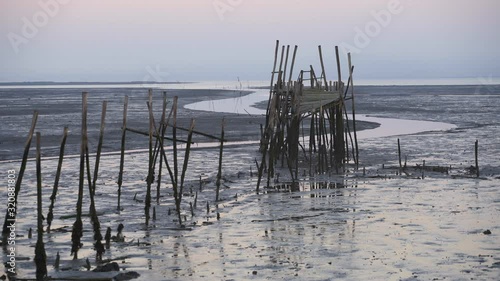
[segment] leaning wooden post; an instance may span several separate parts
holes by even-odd
[[[17,180],[15,185],[14,198],[14,202],[17,207],[17,200],[21,185],[23,176],[25,171],[27,160],[29,153],[31,142],[35,128],[38,116],[38,112],[34,111],[33,115],[32,122],[28,135],[27,141],[26,142],[20,169],[17,176]],[[10,233],[9,227],[11,223],[15,222],[16,216],[17,211],[13,212],[9,212],[9,208],[6,211],[2,233],[4,237]],[[3,241],[7,241],[5,238]]]
[[[125,96],[124,102],[123,121],[122,129],[121,148],[121,152],[120,163],[118,181],[118,202],[117,209],[120,210],[120,205],[121,189],[123,181],[124,156],[126,155],[124,154],[125,148],[125,141],[127,125],[127,118],[128,100],[128,96]]]
[[[92,187],[92,194],[95,194],[96,184],[98,176],[99,165],[103,142],[105,125],[105,121],[107,106],[107,101],[103,101],[102,107],[101,120],[100,127],[100,131],[97,149],[96,156],[93,178]]]
[[[222,170],[221,172],[222,166],[223,149],[224,137],[224,124],[225,122],[223,117],[222,121],[221,130],[221,131],[220,151],[219,152],[219,161],[217,177],[216,182],[216,202],[220,201],[219,200],[219,193],[221,180],[222,174]]]
[[[87,122],[87,93],[83,91],[82,96],[82,119],[80,155],[80,161],[79,184],[77,204],[77,214],[75,222],[73,225],[72,234],[72,244],[71,253],[75,256],[72,258],[77,259],[78,257],[78,251],[81,246],[81,238],[83,234],[82,212],[83,192],[84,186],[85,160],[86,144]]]
[[[478,140],[476,140],[475,143],[475,161],[476,175],[479,179],[480,175],[480,174],[478,162]]]
[[[35,258],[34,258],[36,266],[36,276],[37,280],[43,280],[47,273],[46,258],[46,254],[43,241],[43,225],[42,202],[42,186],[41,165],[40,142],[40,134],[38,131],[36,134],[36,165],[37,187],[37,241],[35,249]]]
[[[296,56],[297,51],[298,47],[299,46],[295,45],[293,54],[292,59],[290,70],[289,77],[288,81],[291,82],[292,78],[293,72]]]
[[[50,231],[51,224],[53,220],[53,210],[58,190],[58,185],[59,183],[62,166],[64,155],[65,145],[67,137],[68,131],[68,127],[65,127],[63,133],[60,149],[58,165],[56,173],[55,178],[53,189],[50,199],[51,203],[49,207],[49,211],[47,217],[47,231]]]
[[[271,101],[272,99],[274,78],[276,70],[278,56],[279,50],[279,40],[276,40],[276,44],[275,51],[274,60],[273,69],[271,77],[271,81],[269,90],[270,90],[268,102],[268,106],[266,112],[266,125],[268,124],[270,108]]]
[[[101,241],[103,237],[100,231],[100,224],[95,206],[95,196],[96,184],[98,176],[99,166],[101,153],[102,149],[105,125],[105,121],[107,106],[107,101],[103,101],[101,118],[100,131],[98,145],[96,155],[95,166],[91,187],[89,192],[91,201],[90,214],[94,232],[94,248],[96,252],[96,261],[102,261],[102,255],[105,251]]]
[[[179,191],[179,204],[181,203],[183,192],[184,185],[184,181],[188,165],[190,152],[192,140],[192,136],[195,124],[195,123],[194,119],[192,119],[188,134],[187,142],[186,147],[183,165],[181,175]]]

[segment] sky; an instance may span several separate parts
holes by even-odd
[[[276,40],[285,45],[298,46],[295,70],[308,69],[310,64],[319,72],[318,44],[322,46],[327,78],[336,80],[335,45],[339,46],[343,75],[348,72],[346,53],[351,51],[356,79],[419,79],[500,77],[500,20],[497,14],[500,9],[500,0],[295,0],[140,0],[0,0],[0,82],[45,81],[74,81],[78,82],[101,81],[152,81],[161,82],[215,80],[269,80],[272,69]]]

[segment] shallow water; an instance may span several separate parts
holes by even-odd
[[[301,178],[298,192],[269,188],[256,195],[255,158],[259,156],[255,145],[228,146],[224,151],[222,201],[215,205],[215,177],[218,158],[218,147],[201,148],[191,151],[183,207],[186,229],[179,230],[175,214],[168,215],[168,210],[173,208],[170,180],[164,178],[159,206],[154,203],[157,219],[146,228],[144,221],[145,176],[147,172],[147,154],[140,151],[126,155],[125,176],[122,197],[123,210],[116,212],[118,163],[119,156],[111,154],[102,158],[96,198],[103,234],[106,227],[111,226],[115,235],[118,223],[125,224],[126,243],[112,243],[111,249],[105,253],[104,259],[116,259],[122,269],[136,271],[141,274],[140,280],[333,280],[498,280],[500,276],[500,195],[499,188],[500,164],[498,156],[500,150],[497,108],[500,98],[497,94],[475,97],[466,94],[469,88],[440,88],[410,87],[398,94],[398,89],[367,88],[359,96],[359,113],[394,118],[398,117],[455,124],[457,129],[366,139],[360,143],[362,164],[366,167],[366,177],[348,167],[347,177],[322,175]],[[76,262],[69,256],[72,219],[61,216],[74,213],[78,178],[79,158],[65,158],[51,233],[44,233],[50,276],[65,276],[70,271],[84,279],[90,276],[83,267],[86,258],[96,267],[92,245],[92,228],[88,218],[84,219],[83,247]],[[28,228],[35,228],[35,164],[29,161],[19,200],[17,251],[18,277],[33,277],[35,270],[33,261],[36,230],[31,240],[27,238]],[[419,164],[453,166],[451,174],[427,173],[422,181],[419,169],[409,170],[410,176],[396,176],[397,157],[396,140],[400,137],[403,154],[408,156],[408,166]],[[44,210],[46,214],[57,163],[56,158],[42,161]],[[480,163],[482,178],[451,178],[464,175],[464,170],[473,163],[473,143],[476,138],[480,140]],[[19,169],[19,162],[0,162],[2,176],[9,169]],[[57,271],[52,267],[57,250],[61,255],[61,270]],[[196,191],[199,195],[194,217],[190,215],[189,202],[193,203]],[[153,202],[156,202],[156,185],[153,186]],[[464,111],[463,104],[476,104]],[[0,196],[6,199],[7,193],[2,188]],[[88,206],[87,187],[84,206]],[[205,207],[208,200],[210,206],[208,214]],[[202,192],[198,179],[202,175]],[[286,182],[274,185],[286,187]],[[492,235],[482,234],[489,229]]]

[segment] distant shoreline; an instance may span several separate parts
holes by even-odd
[[[65,82],[43,81],[33,81],[31,82],[0,82],[0,86],[32,86],[63,85],[138,85],[145,84],[143,85],[152,84],[192,84],[198,82],[183,82],[179,81],[175,82],[157,82],[151,81],[145,82],[139,81],[117,82]]]

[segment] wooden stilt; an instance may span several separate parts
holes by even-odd
[[[353,68],[351,60],[351,53],[348,53],[348,61],[349,73],[351,84],[351,98],[352,110],[353,130],[354,136],[355,150],[356,158],[355,156],[356,162],[356,169],[360,168],[359,167],[359,152],[357,136],[356,124],[355,103],[354,87],[353,76]]]
[[[219,197],[219,193],[221,181],[222,173],[222,166],[223,146],[223,141],[220,142],[219,160],[217,177],[216,182],[216,197],[215,201],[218,202],[220,198]],[[225,122],[223,117],[221,128],[221,140],[225,139],[224,138],[224,128]]]
[[[53,220],[53,210],[58,190],[59,183],[62,167],[62,165],[64,157],[65,145],[68,133],[68,127],[65,127],[63,131],[63,136],[61,141],[59,157],[58,164],[56,172],[54,184],[51,197],[50,198],[51,202],[49,207],[49,211],[47,215],[47,231],[50,231],[51,224]]]
[[[36,276],[37,280],[43,280],[46,275],[47,275],[46,256],[43,239],[43,224],[42,201],[42,187],[41,164],[40,134],[38,131],[36,134],[36,164],[37,186],[37,241],[35,249],[35,256],[34,260],[36,265]]]

